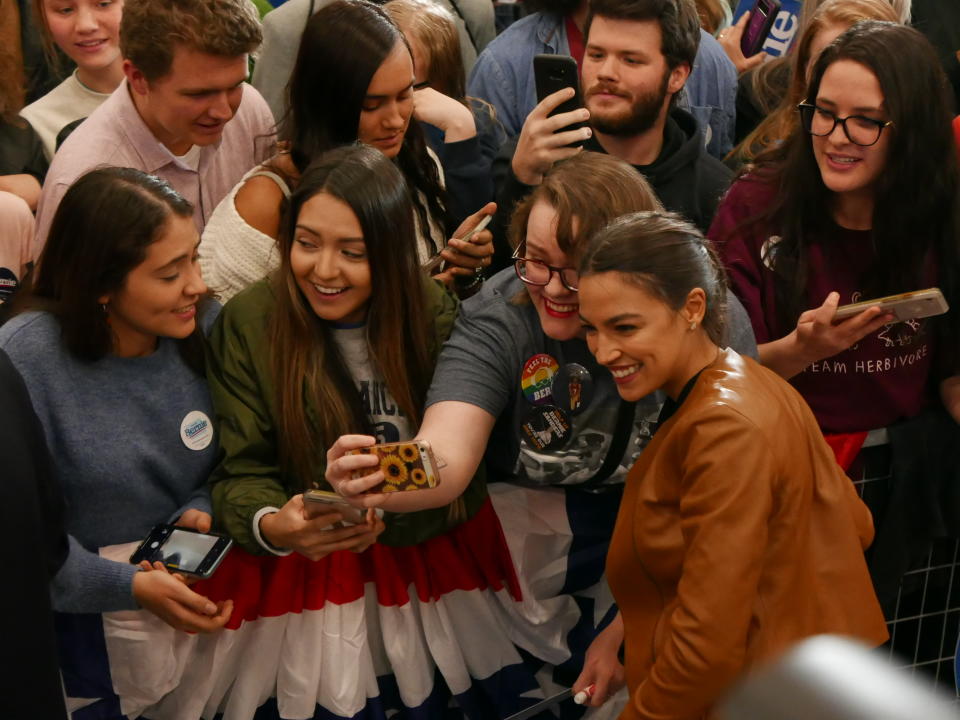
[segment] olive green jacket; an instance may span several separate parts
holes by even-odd
[[[330,489],[325,480],[325,456],[318,458],[315,475],[303,482],[283,471],[279,464],[275,406],[268,345],[268,320],[275,307],[274,295],[268,280],[263,280],[240,293],[223,308],[210,335],[210,358],[208,378],[217,418],[222,457],[211,477],[214,521],[216,529],[226,532],[244,549],[255,554],[266,554],[254,536],[252,524],[255,514],[264,507],[282,507],[290,497],[308,486]],[[387,513],[384,519],[387,528],[378,541],[393,546],[417,544],[450,529],[449,507],[400,514]],[[452,329],[457,311],[457,302],[438,283],[431,281],[425,284],[429,308],[435,319],[436,341],[430,350],[434,360]],[[467,517],[471,517],[488,496],[481,471],[462,494]]]

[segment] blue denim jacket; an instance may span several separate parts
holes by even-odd
[[[479,57],[470,74],[467,90],[468,95],[486,100],[495,107],[499,119],[510,137],[518,137],[527,116],[537,103],[532,63],[536,54],[569,54],[569,46],[563,17],[552,13],[533,13],[514,23],[489,44]],[[692,71],[678,102],[695,116],[705,136],[705,145],[710,154],[721,159],[733,146],[737,74],[734,66],[716,40],[708,33],[701,31],[701,41]]]

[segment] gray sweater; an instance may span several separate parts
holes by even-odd
[[[125,358],[109,356],[90,364],[71,355],[61,340],[58,321],[46,312],[31,312],[18,316],[0,328],[0,344],[23,377],[45,433],[55,473],[66,498],[66,526],[71,539],[68,558],[51,585],[54,609],[66,612],[100,612],[137,608],[131,589],[136,567],[99,557],[98,547],[143,539],[154,525],[177,518],[189,507],[211,512],[206,480],[216,461],[217,447],[212,428],[213,411],[205,379],[195,374],[181,359],[176,341],[161,338],[156,351],[147,357]]]

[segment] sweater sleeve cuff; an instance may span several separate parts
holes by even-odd
[[[262,517],[267,514],[279,512],[279,508],[270,506],[265,506],[257,511],[252,518],[252,532],[255,539],[260,546],[265,550],[274,555],[282,557],[292,554],[293,550],[276,548],[271,544],[262,536],[259,525]]]
[[[477,161],[481,155],[478,134],[471,137],[457,141],[445,143],[443,149],[445,164],[453,167],[471,164]]]
[[[69,539],[69,553],[63,565],[51,582],[51,596],[54,609],[61,612],[92,613],[140,609],[133,595],[133,579],[139,569],[131,564],[111,560],[86,550],[72,535]]]

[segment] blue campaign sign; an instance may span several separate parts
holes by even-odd
[[[780,56],[786,54],[798,33],[801,8],[802,4],[801,0],[781,0],[782,5],[768,36],[762,47],[763,51],[772,56]],[[738,20],[744,13],[753,8],[756,0],[739,0],[734,15],[734,21]]]

